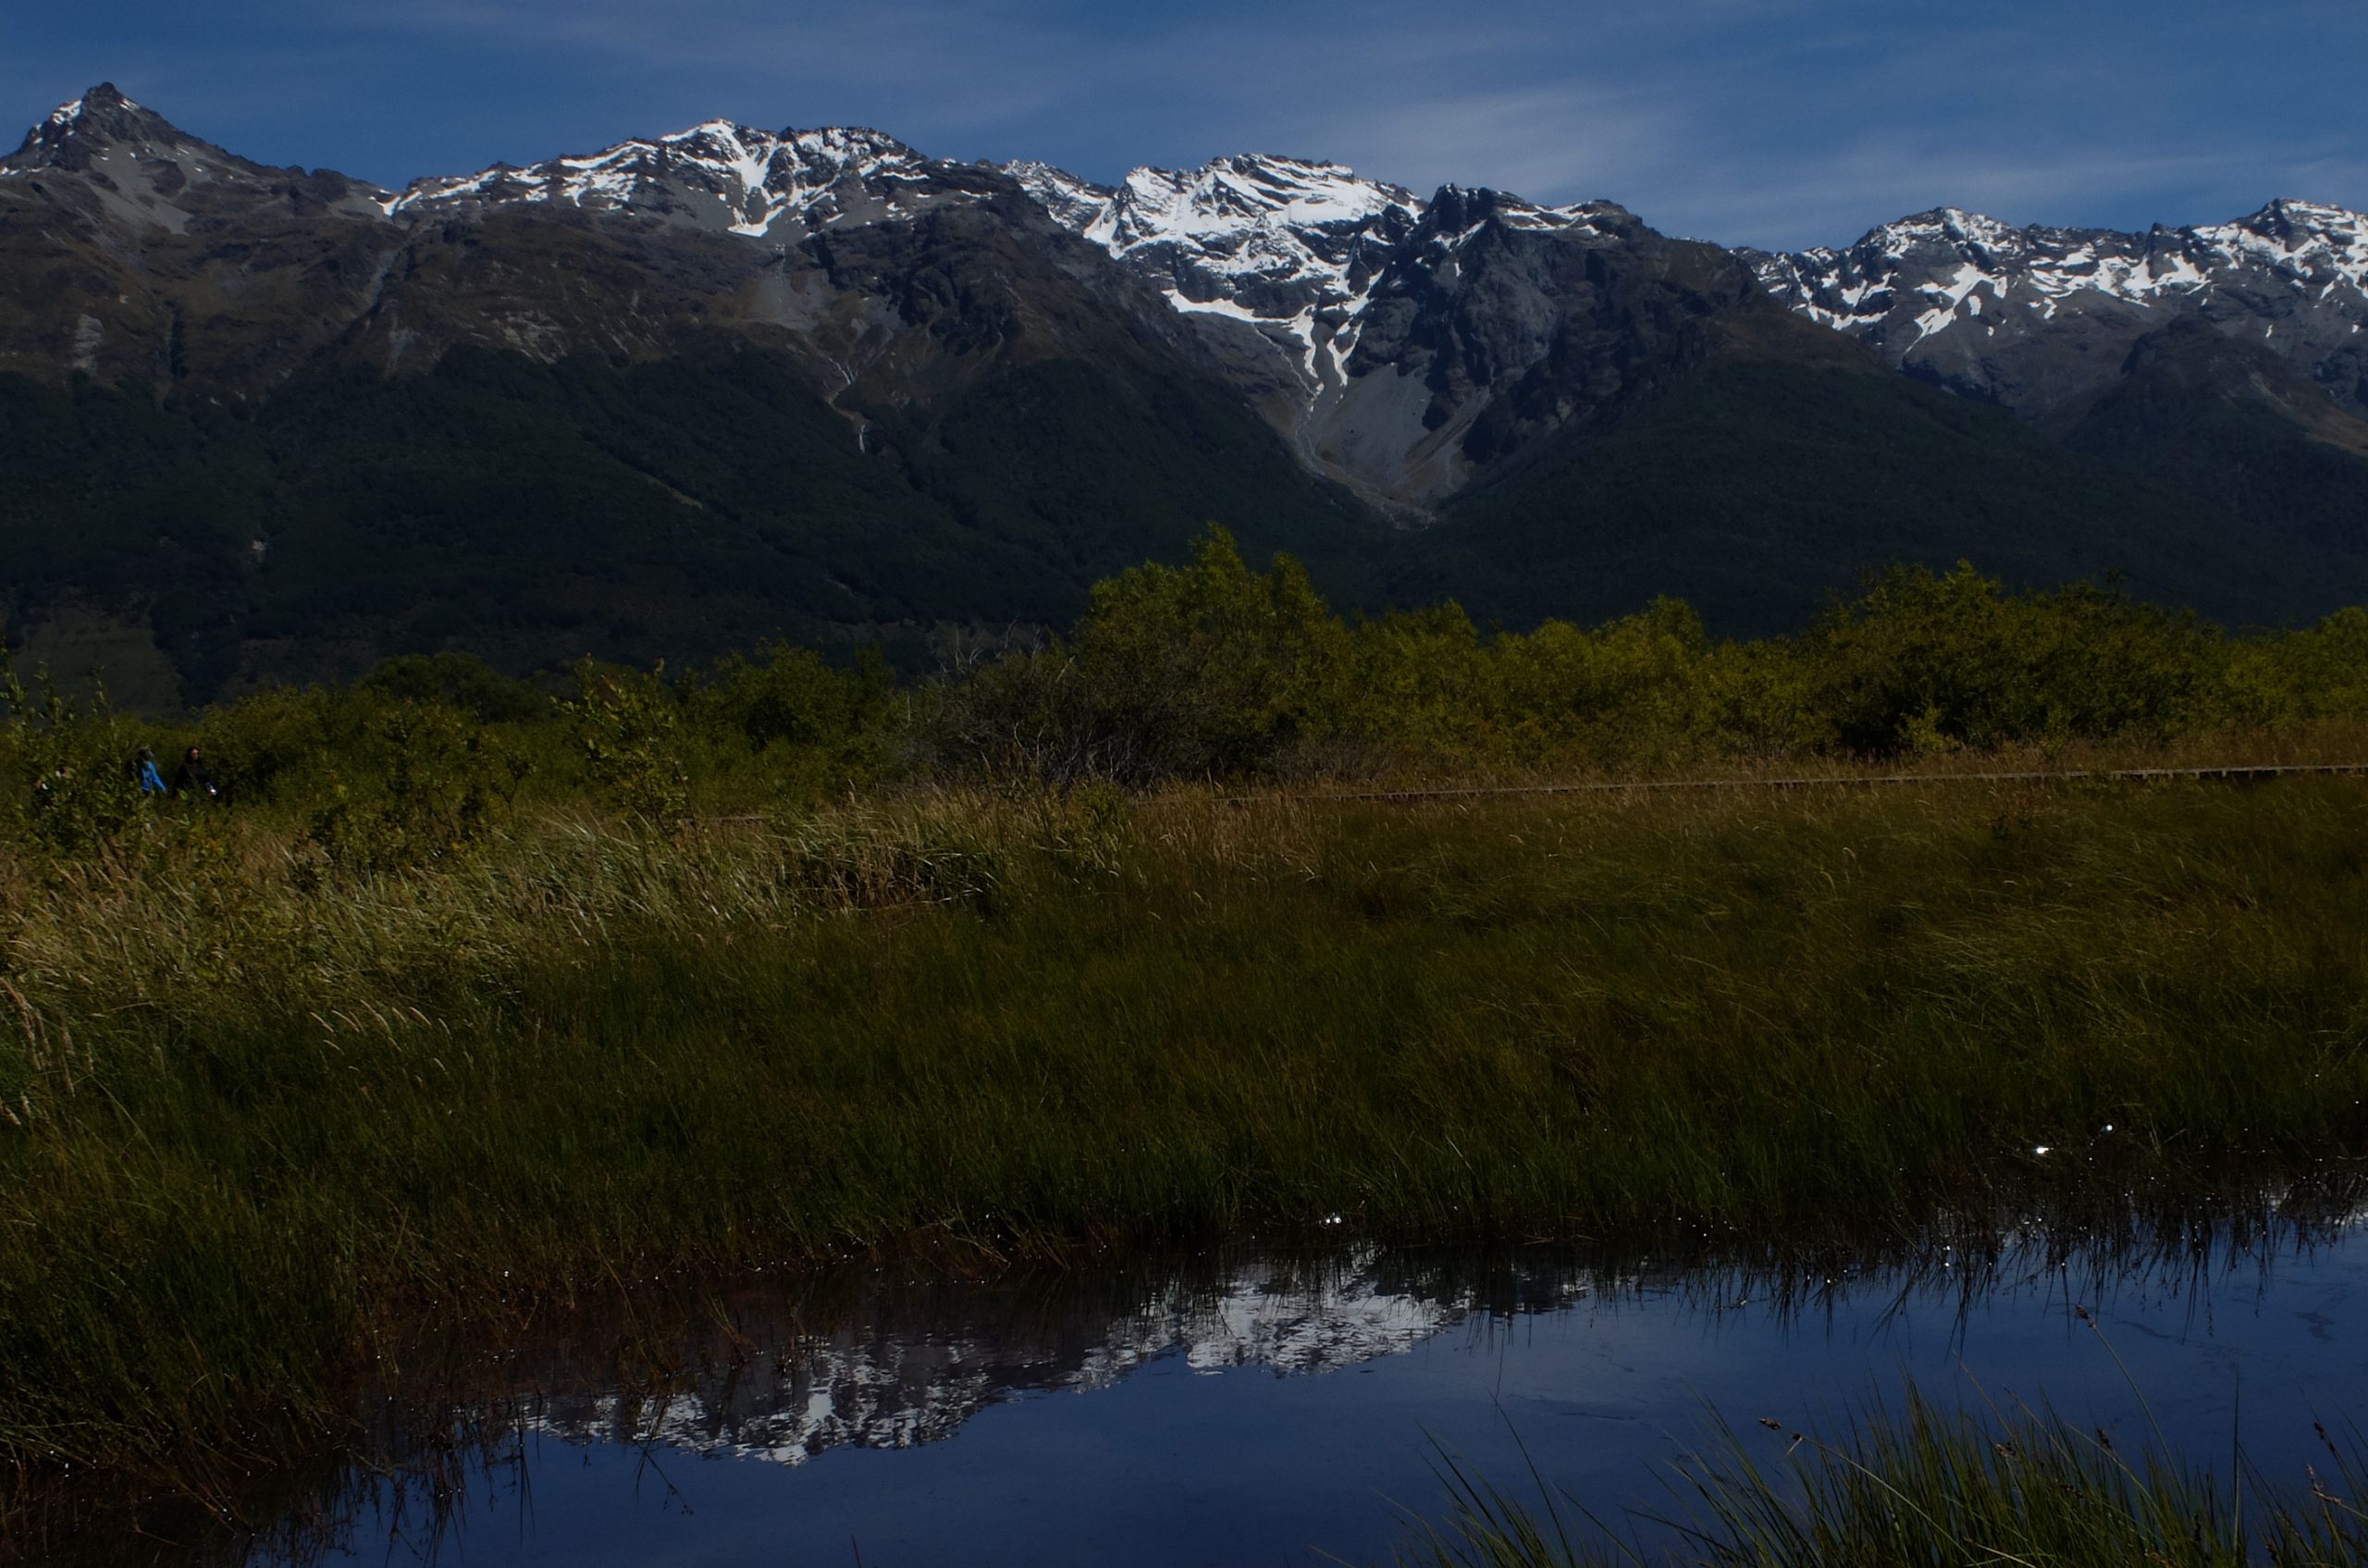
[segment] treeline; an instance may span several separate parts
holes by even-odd
[[[68,848],[105,842],[172,799],[154,794],[195,747],[209,796],[291,814],[330,862],[360,869],[430,859],[476,836],[522,799],[596,801],[648,831],[670,834],[704,814],[802,808],[862,786],[916,780],[1023,789],[1284,778],[1449,776],[1560,770],[1628,773],[1814,758],[1899,759],[1954,749],[2097,742],[2165,743],[2215,732],[2267,730],[2368,712],[2368,611],[2348,609],[2308,629],[2246,637],[2094,584],[2017,595],[1972,569],[1895,568],[1794,637],[1713,642],[1687,605],[1671,599],[1593,628],[1552,621],[1528,633],[1486,632],[1454,604],[1350,621],[1334,613],[1289,557],[1253,571],[1223,531],[1212,530],[1188,565],[1144,565],[1101,583],[1070,635],[905,685],[876,657],[835,666],[809,649],[776,646],[696,671],[640,671],[587,661],[548,681],[514,680],[459,653],[393,658],[352,685],[271,689],[167,724],[131,721],[91,700],[7,682],[0,752],[14,780],[6,809],[18,837]]]
[[[1178,777],[1565,768],[1619,772],[1819,756],[1881,759],[2026,743],[2162,742],[2221,730],[2269,728],[2368,710],[2368,611],[2348,609],[2308,630],[2249,638],[2095,584],[2016,595],[1963,563],[1946,574],[1898,566],[1794,637],[1712,642],[1690,607],[1671,599],[1592,628],[1552,621],[1529,633],[1485,633],[1455,604],[1348,623],[1332,614],[1290,560],[1251,572],[1223,535],[1212,533],[1189,567],[1142,566],[1100,585],[1072,636],[932,689],[923,729],[940,766],[1065,782],[1099,776],[1136,785]]]

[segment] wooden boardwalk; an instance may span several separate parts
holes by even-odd
[[[1474,799],[1528,796],[1732,790],[1782,790],[1827,787],[1872,787],[1948,784],[2026,784],[2084,782],[2201,782],[2251,784],[2295,776],[2368,775],[2368,762],[2359,763],[2238,765],[2016,772],[1975,772],[1606,782],[1260,795],[1220,797],[1225,804],[1313,804]]]

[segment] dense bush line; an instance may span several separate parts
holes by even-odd
[[[2348,609],[2311,629],[2247,639],[2094,584],[2016,596],[1964,563],[1946,574],[1898,567],[1794,638],[1712,642],[1689,607],[1670,599],[1592,629],[1552,621],[1527,634],[1485,634],[1454,604],[1347,623],[1330,613],[1289,559],[1252,573],[1220,533],[1205,540],[1190,567],[1145,566],[1101,585],[1073,636],[934,689],[929,735],[944,768],[1011,769],[1057,782],[1098,774],[1126,782],[1344,770],[1646,769],[1818,756],[1879,759],[2023,743],[2163,742],[2215,731],[2272,727],[2368,710],[2368,611]]]
[[[397,657],[352,685],[269,689],[165,725],[134,722],[64,694],[7,688],[0,750],[17,835],[69,848],[101,843],[141,813],[132,759],[146,745],[167,774],[193,745],[228,796],[304,817],[309,843],[327,863],[365,870],[434,859],[468,842],[519,799],[597,801],[642,827],[671,833],[697,816],[808,807],[867,783],[916,779],[1024,788],[1310,776],[1459,776],[1539,772],[1633,773],[1827,758],[1891,760],[1965,748],[2166,742],[2368,715],[2368,611],[2348,609],[2310,628],[2247,638],[2097,585],[2016,595],[1965,564],[1945,574],[1898,567],[1794,637],[1713,642],[1686,604],[1668,599],[1593,628],[1552,621],[1528,633],[1484,632],[1455,604],[1350,621],[1334,614],[1289,557],[1255,572],[1215,529],[1187,566],[1145,565],[1102,583],[1072,633],[901,687],[876,656],[836,667],[810,650],[778,646],[682,673],[591,662],[539,682],[513,680],[461,653]]]

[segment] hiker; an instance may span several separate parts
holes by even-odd
[[[144,796],[166,794],[166,785],[154,758],[153,748],[143,746],[139,750],[131,765],[131,772],[137,787]]]
[[[201,796],[208,799],[218,800],[221,796],[221,791],[202,759],[199,747],[193,745],[188,747],[171,783],[170,791],[175,796]]]

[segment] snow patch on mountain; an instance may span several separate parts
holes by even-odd
[[[1001,165],[1054,218],[1156,282],[1178,312],[1227,316],[1254,326],[1292,351],[1312,390],[1340,385],[1377,282],[1433,207],[1408,189],[1362,177],[1346,165],[1266,154],[1236,154],[1189,171],[1138,167],[1116,187],[1097,185],[1040,162]],[[1585,225],[1590,206],[1551,207],[1501,197],[1490,216],[1514,228],[1545,229]],[[1483,226],[1475,223],[1446,241],[1458,243]]]
[[[1820,323],[1866,337],[1901,356],[1958,321],[1977,319],[1959,308],[1984,290],[2000,310],[2018,307],[2051,321],[2062,311],[2105,303],[2148,307],[2191,302],[2230,289],[2282,290],[2300,297],[2352,299],[2368,307],[2368,216],[2330,205],[2281,198],[2251,216],[2222,225],[2152,229],[2142,234],[2041,227],[2016,228],[1981,215],[1947,207],[1883,225],[1844,250],[1818,249],[1785,254],[1746,253],[1764,286],[1801,314]]]
[[[38,138],[43,130],[61,130],[79,126],[88,114],[100,113],[121,114],[144,114],[142,106],[112,88],[112,84],[103,84],[85,94],[57,105],[31,133]]]
[[[0,179],[55,172],[72,178],[51,191],[86,220],[117,224],[133,232],[153,228],[183,231],[197,210],[208,207],[216,222],[241,207],[302,200],[314,211],[334,211],[343,218],[377,218],[378,188],[339,176],[257,165],[182,130],[106,82],[52,110],[13,152],[0,157]]]
[[[1394,246],[1420,222],[1425,204],[1409,190],[1363,178],[1343,165],[1270,155],[1225,156],[1195,170],[1135,169],[1116,187],[1099,186],[1038,162],[1003,166],[1054,219],[1156,282],[1178,311],[1227,316],[1251,324],[1289,346],[1311,383],[1341,377],[1342,331],[1363,309]]]
[[[31,128],[18,150],[0,158],[0,171],[18,173],[32,167],[56,164],[62,156],[84,161],[96,150],[117,142],[152,142],[170,146],[203,146],[115,89],[111,83],[102,83],[73,100],[58,105],[38,124]]]
[[[793,238],[839,223],[909,216],[937,200],[977,196],[984,189],[886,134],[859,127],[769,132],[718,118],[656,139],[635,139],[590,154],[560,157],[521,168],[500,164],[473,174],[421,179],[382,204],[387,216],[397,218],[516,203],[568,205],[597,214],[634,213],[670,218],[746,237]]]

